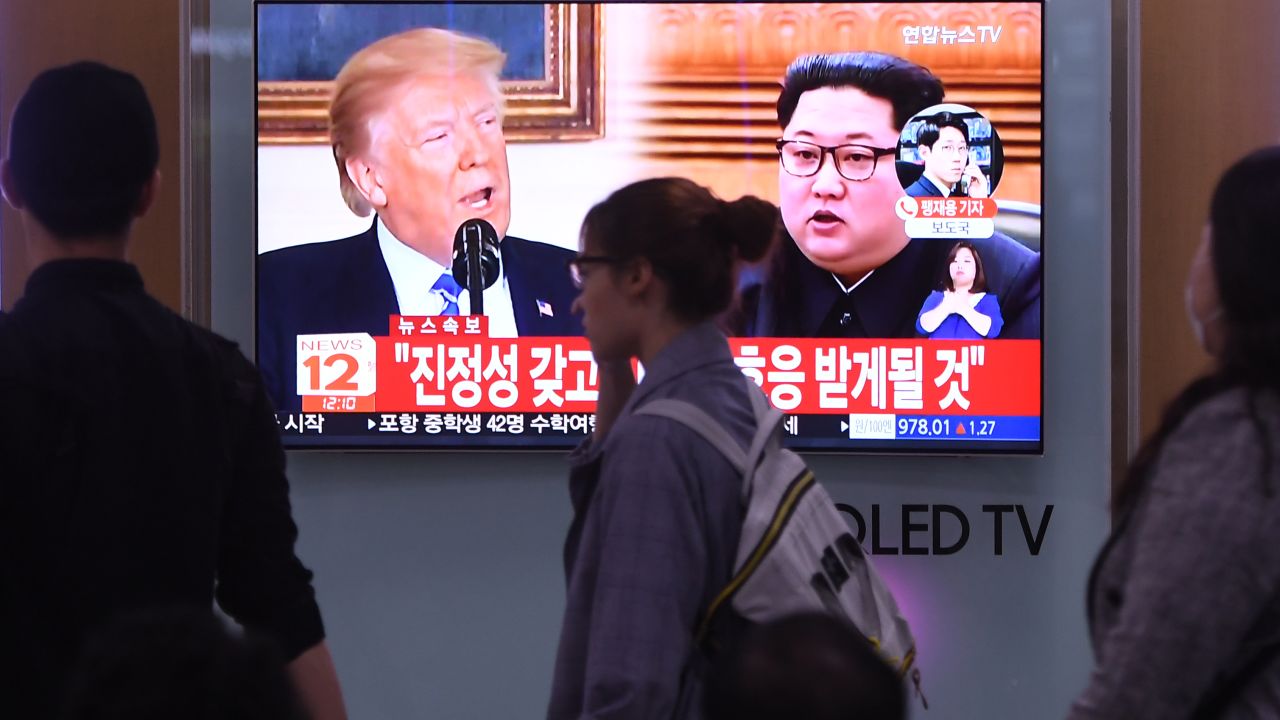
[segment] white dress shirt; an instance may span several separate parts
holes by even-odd
[[[379,245],[392,280],[401,316],[437,316],[444,309],[444,297],[430,291],[440,276],[450,270],[396,239],[379,217],[376,222]],[[505,271],[500,259],[498,280],[483,292],[485,314],[488,317],[489,337],[506,338],[518,336],[512,301]],[[464,289],[458,300],[461,315],[468,315],[470,311],[470,293]]]
[[[948,197],[952,194],[952,190],[951,186],[944,183],[935,178],[927,172],[923,172],[923,177],[942,192],[943,197]]]

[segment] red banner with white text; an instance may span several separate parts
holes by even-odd
[[[303,410],[310,412],[594,412],[598,385],[596,366],[585,338],[487,338],[483,318],[395,318],[388,338],[354,334],[305,336],[299,338],[299,391],[304,397]],[[808,414],[887,413],[943,415],[1037,416],[1041,415],[1040,341],[1030,340],[963,341],[730,338],[736,364],[765,390],[774,406],[787,412]]]

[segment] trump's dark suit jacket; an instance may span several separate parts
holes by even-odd
[[[399,312],[393,282],[379,246],[375,222],[365,233],[339,240],[296,246],[268,252],[258,256],[257,361],[278,411],[298,410],[302,404],[296,393],[296,336],[307,334],[362,332],[385,337],[389,331],[388,317]],[[581,321],[569,311],[576,294],[565,263],[575,255],[570,250],[507,235],[501,242],[501,260],[509,288],[519,336],[581,336]],[[549,306],[550,314],[539,308],[539,301]]]

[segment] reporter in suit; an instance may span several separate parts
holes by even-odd
[[[471,217],[488,221],[501,238],[501,273],[483,297],[492,337],[581,335],[581,325],[569,310],[576,293],[565,266],[573,251],[506,235],[510,222],[509,173],[502,125],[503,101],[498,79],[505,55],[490,42],[441,29],[421,28],[384,38],[355,53],[337,75],[330,111],[330,137],[344,201],[357,216],[376,216],[368,231],[340,240],[301,245],[265,253],[258,258],[258,362],[278,410],[298,409],[300,400],[295,393],[297,335],[356,331],[385,336],[390,315],[455,315],[469,312],[469,298],[449,273],[455,230]]]
[[[967,125],[964,120],[948,112],[942,112],[930,118],[918,134],[919,152],[923,161],[924,168],[919,178],[905,190],[912,197],[965,197],[984,198],[988,196],[987,179],[969,154]]]

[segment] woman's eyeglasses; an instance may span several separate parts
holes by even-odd
[[[573,283],[576,288],[581,289],[585,275],[583,271],[584,266],[592,264],[610,264],[619,262],[622,259],[611,256],[599,255],[580,255],[568,260],[566,264]]]

